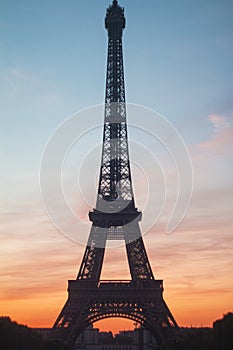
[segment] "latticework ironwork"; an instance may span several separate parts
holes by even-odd
[[[89,214],[92,226],[80,269],[76,280],[69,282],[68,299],[55,323],[51,334],[51,338],[61,338],[69,344],[73,344],[82,331],[89,325],[104,318],[113,317],[124,317],[136,321],[151,331],[158,343],[170,338],[175,338],[178,333],[178,326],[162,297],[163,289],[163,283],[159,280],[155,280],[153,274],[142,238],[139,223],[141,219],[141,213],[135,206],[132,184],[129,156],[127,130],[122,42],[122,33],[125,26],[124,9],[119,6],[118,2],[114,0],[112,4],[107,10],[105,21],[105,26],[108,31],[108,54],[106,83],[105,114],[101,165],[96,207]],[[107,240],[119,240],[125,241],[127,255],[131,277],[131,281],[101,281],[100,278]]]

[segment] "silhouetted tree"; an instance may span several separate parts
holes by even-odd
[[[0,317],[0,349],[3,350],[44,350],[44,343],[40,335],[35,332],[31,329],[25,326],[19,325],[15,322],[12,322],[9,317]]]
[[[214,342],[215,340],[216,348],[218,350],[232,350],[233,348],[233,313],[230,312],[225,315],[222,319],[218,320],[216,320],[213,324]]]
[[[69,346],[64,345],[61,341],[47,341],[43,340],[42,336],[34,330],[29,328],[25,326],[20,325],[15,322],[11,321],[10,317],[0,317],[0,349],[3,350],[73,350],[73,348]]]

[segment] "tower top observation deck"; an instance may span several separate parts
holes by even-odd
[[[108,31],[108,33],[109,37],[114,38],[121,38],[123,29],[125,28],[125,24],[126,22],[124,14],[124,8],[120,7],[117,0],[114,0],[112,4],[107,10],[105,21],[105,27]]]

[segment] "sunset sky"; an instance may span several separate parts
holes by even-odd
[[[154,208],[148,206],[145,197],[146,182],[150,185],[152,196],[157,207],[162,195],[156,165],[145,159],[143,163],[139,152],[135,151],[133,142],[138,140],[157,157],[166,178],[167,196],[163,212],[156,224],[143,237],[156,279],[164,279],[164,297],[179,325],[184,326],[212,325],[212,321],[233,309],[233,101],[232,73],[233,69],[233,3],[229,0],[175,0],[171,1],[153,0],[123,0],[119,3],[125,7],[127,25],[124,34],[124,58],[127,101],[157,111],[171,123],[183,138],[191,156],[193,169],[193,194],[189,209],[183,221],[174,232],[166,235],[165,228],[175,200],[174,165],[149,137],[137,137],[137,131],[129,130],[129,136],[132,141],[130,149],[133,161],[133,178],[137,207],[142,209],[145,220],[152,217]],[[0,315],[7,315],[21,323],[34,327],[51,327],[67,298],[67,280],[76,278],[85,247],[84,239],[80,245],[79,233],[87,239],[89,232],[88,211],[95,206],[96,191],[94,187],[98,173],[100,154],[95,155],[96,168],[89,171],[85,162],[94,146],[101,141],[101,128],[83,138],[70,153],[65,164],[64,181],[69,203],[82,219],[82,233],[77,232],[77,237],[62,234],[50,220],[46,213],[41,199],[39,177],[42,154],[49,139],[59,125],[77,112],[103,103],[104,97],[107,44],[107,34],[104,28],[104,18],[110,0],[53,0],[47,1],[9,0],[0,2],[0,105],[1,111],[0,150],[1,170],[0,185],[1,191],[0,214],[1,218],[0,235]],[[102,275],[102,279],[129,279],[129,272],[124,247],[107,249]],[[116,330],[129,327],[128,321],[106,320],[95,325],[101,328]],[[85,171],[80,185],[77,174],[82,162]],[[103,123],[103,114],[97,113],[97,124]],[[134,124],[134,115],[130,112],[128,116],[129,123]],[[58,205],[57,214],[61,220],[64,216]],[[82,197],[78,185],[82,187]]]

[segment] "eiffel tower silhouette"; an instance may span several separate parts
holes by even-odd
[[[163,298],[163,281],[154,278],[141,233],[139,225],[142,215],[135,206],[131,175],[128,147],[127,130],[122,43],[122,34],[125,27],[124,9],[118,5],[118,1],[114,0],[112,4],[107,10],[105,21],[105,26],[108,32],[108,51],[105,104],[105,116],[103,137],[102,156],[96,207],[89,214],[89,218],[92,223],[90,234],[78,275],[76,280],[70,280],[68,286],[68,298],[53,327],[51,334],[51,339],[62,339],[65,343],[73,345],[80,334],[91,324],[102,319],[112,317],[121,317],[130,319],[140,324],[151,332],[158,344],[170,338],[176,338],[179,333],[179,328]],[[131,281],[101,281],[100,277],[107,240],[124,240],[125,244],[131,277]]]

